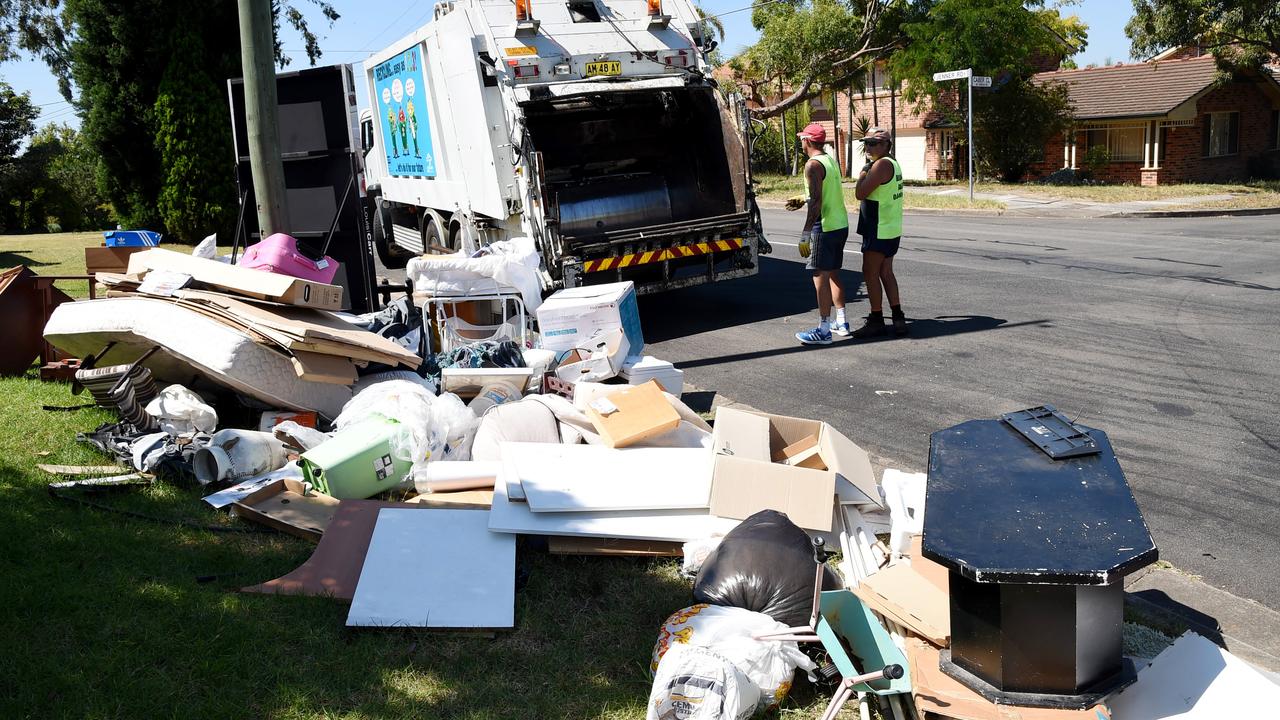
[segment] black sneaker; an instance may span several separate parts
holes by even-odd
[[[894,313],[892,317],[892,323],[895,336],[900,337],[906,336],[908,333],[908,328],[905,316],[903,313]]]
[[[883,316],[879,314],[869,314],[864,325],[852,333],[853,339],[864,339],[885,336],[887,332]]]

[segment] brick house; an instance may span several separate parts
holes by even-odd
[[[1090,149],[1104,147],[1109,161],[1095,176],[1104,181],[1148,185],[1183,182],[1208,182],[1236,180],[1280,172],[1280,79],[1270,70],[1240,76],[1219,85],[1214,59],[1191,48],[1176,48],[1145,63],[1039,73],[1034,81],[1066,83],[1076,121],[1075,130],[1048,141],[1044,161],[1033,167],[1032,175],[1044,175],[1062,168],[1081,168]]]

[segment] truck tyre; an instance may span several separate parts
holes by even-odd
[[[429,216],[425,216],[422,234],[424,254],[451,254],[455,251],[451,248],[451,238],[447,240],[437,222]]]
[[[373,210],[371,214],[373,242],[380,262],[385,269],[401,269],[405,268],[411,255],[399,252],[392,240],[390,211],[383,202],[380,196],[375,196],[369,200],[373,205]]]

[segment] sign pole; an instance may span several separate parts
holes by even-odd
[[[972,69],[970,69],[967,77],[968,99],[968,153],[969,175],[969,198],[971,206],[974,200],[974,177],[973,154],[973,121],[972,92],[973,84]]]

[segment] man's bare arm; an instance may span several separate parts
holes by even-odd
[[[815,160],[809,160],[805,166],[804,171],[808,192],[808,200],[806,216],[803,231],[809,231],[819,219],[821,215],[822,199],[822,186],[825,175],[825,169],[821,163]]]
[[[863,171],[859,178],[855,187],[855,196],[860,201],[865,199],[880,186],[893,179],[893,165],[887,158],[881,158],[873,163],[869,169]]]

